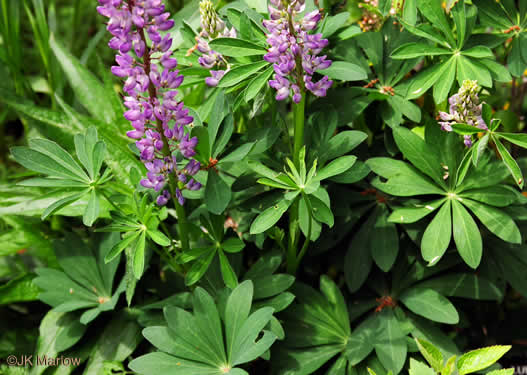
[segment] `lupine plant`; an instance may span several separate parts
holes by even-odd
[[[523,191],[527,148],[527,0],[493,0],[235,0],[77,0],[71,3],[52,0],[0,1],[0,370],[0,374],[283,375],[462,375],[467,374],[512,375],[525,342],[527,303],[527,193]],[[69,365],[41,359],[75,358]]]

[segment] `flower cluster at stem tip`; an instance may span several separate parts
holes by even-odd
[[[161,0],[98,0],[100,5],[97,9],[100,14],[108,18],[107,29],[113,36],[109,43],[109,47],[117,51],[116,61],[118,65],[111,67],[112,74],[125,79],[123,90],[127,95],[124,99],[124,104],[128,109],[123,116],[133,125],[133,130],[127,132],[127,136],[136,140],[136,145],[140,152],[140,157],[148,171],[145,179],[141,180],[141,185],[161,193],[157,199],[157,204],[165,205],[171,197],[169,191],[164,188],[172,176],[177,182],[175,194],[179,204],[184,205],[182,190],[197,190],[201,188],[201,184],[192,178],[200,169],[200,163],[192,158],[198,141],[196,137],[190,138],[184,127],[194,121],[182,102],[177,101],[178,88],[184,80],[177,69],[177,60],[171,56],[172,38],[168,32],[164,37],[160,33],[169,30],[175,25]],[[182,169],[177,165],[187,163]]]
[[[216,38],[225,37],[236,38],[237,34],[234,28],[229,29],[215,11],[213,3],[209,0],[202,0],[200,3],[200,22],[202,30],[196,38],[197,43],[196,47],[202,54],[198,59],[199,64],[206,69],[210,69],[211,77],[207,77],[205,81],[208,86],[215,87],[229,69],[229,64],[223,55],[211,49],[208,42]]]
[[[322,38],[322,33],[310,34],[308,32],[315,29],[321,19],[321,15],[318,9],[304,15],[303,19],[297,20],[297,14],[303,12],[305,8],[305,0],[270,0],[269,10],[270,20],[263,20],[263,26],[268,30],[267,41],[271,45],[263,59],[273,64],[275,74],[269,85],[277,91],[276,100],[283,100],[292,95],[294,103],[299,103],[302,98],[302,92],[304,87],[316,96],[323,97],[331,86],[333,82],[326,76],[316,82],[313,81],[313,74],[318,70],[322,70],[331,66],[332,62],[324,56],[318,56],[328,44],[328,40]]]
[[[473,126],[483,130],[488,130],[487,124],[485,122],[482,117],[482,105],[479,100],[478,93],[480,88],[477,81],[465,80],[459,90],[458,93],[449,98],[449,112],[439,112],[440,123],[442,130],[452,132],[452,124],[465,124]],[[472,135],[464,135],[464,144],[468,147],[472,146]]]

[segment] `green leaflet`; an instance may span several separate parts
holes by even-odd
[[[465,262],[471,267],[475,269],[480,264],[482,253],[482,239],[478,228],[474,220],[462,204],[456,200],[452,200],[453,232],[453,237],[459,253]]]

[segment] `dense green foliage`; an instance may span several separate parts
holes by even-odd
[[[200,163],[192,190],[178,173],[166,177],[170,194],[145,187],[145,154],[127,134],[131,129],[121,80],[109,73],[115,57],[108,45],[107,20],[96,12],[97,0],[0,0],[0,374],[276,375],[397,375],[514,374],[497,363],[504,356],[519,355],[527,333],[527,195],[522,191],[527,170],[527,0],[510,0],[307,0],[292,24],[318,8],[322,15],[314,32],[329,40],[322,53],[333,63],[299,80],[301,97],[282,97],[272,82],[279,68],[270,61],[269,3],[259,0],[203,1],[164,1],[176,24],[162,35],[170,35],[179,73],[184,77],[176,96],[193,117],[183,130],[196,140],[194,160]],[[200,57],[199,40],[208,34],[208,46],[220,56],[226,72],[214,85]],[[79,358],[78,366],[38,363],[24,368],[5,361],[10,355]],[[174,158],[174,166],[187,173],[182,148],[173,151],[166,144],[157,151]],[[236,30],[235,37],[203,31],[214,20]],[[333,80],[325,92],[310,87],[310,77]],[[132,50],[136,62],[150,73],[151,60]],[[307,70],[304,56],[296,56],[296,72]],[[157,93],[151,82],[147,94]],[[151,61],[164,60],[154,53]]]

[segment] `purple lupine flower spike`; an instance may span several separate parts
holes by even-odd
[[[172,40],[169,34],[162,37],[159,31],[167,31],[173,27],[174,23],[161,0],[99,0],[98,12],[109,19],[107,29],[113,36],[109,43],[109,47],[119,52],[116,56],[117,65],[110,68],[113,74],[125,80],[123,90],[127,94],[124,104],[127,109],[123,116],[131,123],[133,130],[127,131],[127,136],[135,140],[141,159],[148,171],[144,179],[139,183],[144,187],[161,192],[156,201],[158,205],[165,205],[172,196],[165,187],[172,175],[177,184],[176,199],[182,205],[184,200],[182,193],[183,189],[196,190],[202,186],[191,178],[189,183],[187,176],[193,176],[200,170],[200,163],[191,158],[195,153],[197,138],[190,138],[185,132],[185,125],[192,123],[193,119],[189,112],[177,98],[178,94],[177,88],[183,83],[183,77],[176,68],[178,63],[171,50]],[[184,168],[178,169],[176,156],[178,152],[190,160]],[[151,55],[156,52],[161,52],[162,56],[154,63]],[[145,34],[152,43],[147,46]]]
[[[305,0],[292,0],[291,2],[283,0],[272,0],[269,9],[270,20],[263,20],[263,26],[268,30],[267,41],[270,46],[264,60],[274,64],[274,77],[269,81],[269,85],[277,91],[276,100],[283,100],[290,96],[296,104],[302,100],[300,87],[304,87],[316,96],[323,97],[333,82],[326,75],[319,82],[313,82],[313,74],[318,70],[322,70],[330,67],[332,62],[324,56],[317,56],[328,45],[328,40],[322,38],[322,34],[309,34],[308,32],[316,28],[321,18],[321,13],[317,10],[308,13],[300,21],[296,15],[305,9]]]
[[[453,130],[452,125],[455,124],[465,124],[473,126],[483,130],[488,130],[488,128],[482,117],[482,105],[479,100],[478,93],[480,88],[479,87],[477,81],[465,80],[459,90],[458,93],[449,98],[449,112],[439,112],[439,124],[442,130],[450,132]],[[472,135],[464,135],[464,144],[468,147],[472,146]]]

